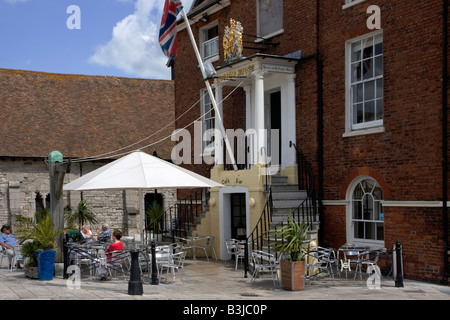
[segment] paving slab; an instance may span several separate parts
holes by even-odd
[[[284,290],[278,285],[274,286],[271,277],[265,277],[252,281],[250,273],[246,279],[242,268],[235,270],[231,263],[226,264],[220,261],[208,261],[200,260],[186,260],[185,267],[188,282],[181,281],[177,273],[174,280],[170,275],[162,277],[160,285],[151,285],[149,277],[145,277],[143,283],[143,295],[134,296],[128,294],[128,280],[116,279],[105,281],[101,281],[95,278],[81,278],[80,289],[71,289],[67,281],[61,277],[56,277],[51,281],[42,281],[27,278],[22,270],[10,272],[4,268],[0,268],[0,300],[162,300],[179,300],[200,301],[204,300],[231,301],[265,301],[277,300],[284,301],[309,300],[450,300],[450,287],[437,284],[405,280],[403,288],[396,288],[393,279],[383,278],[379,289],[369,289],[365,280],[341,277],[336,277],[333,284],[330,278],[312,281],[301,291],[293,292]]]

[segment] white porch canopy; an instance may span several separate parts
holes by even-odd
[[[257,54],[218,68],[215,78],[216,98],[220,111],[223,115],[223,106],[220,102],[223,98],[223,87],[228,86],[240,86],[245,90],[246,98],[246,135],[253,135],[252,139],[253,143],[247,151],[250,165],[259,162],[265,163],[264,153],[271,149],[270,129],[274,129],[271,120],[271,104],[270,93],[280,92],[279,97],[281,124],[279,129],[280,139],[281,159],[280,168],[296,165],[296,155],[289,147],[289,141],[296,143],[296,130],[295,71],[295,67],[300,59],[301,52],[297,52],[297,56],[277,56],[261,54]],[[215,164],[223,163],[223,149],[217,138],[215,148]]]

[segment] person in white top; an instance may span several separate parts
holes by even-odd
[[[89,229],[87,225],[85,225],[82,227],[81,234],[83,238],[83,239],[87,239],[92,237],[92,233]]]

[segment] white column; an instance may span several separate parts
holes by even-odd
[[[220,126],[219,121],[219,117],[215,116],[215,120],[214,118],[215,124],[215,165],[224,165],[223,158],[224,160],[224,143],[222,134],[220,130],[219,131]],[[223,87],[220,85],[216,85],[215,88],[215,96],[218,108],[221,114],[222,117],[223,114],[223,106],[222,102],[223,92],[222,93]]]
[[[253,102],[252,95],[253,91],[251,85],[244,87],[246,95],[246,133],[248,140],[248,150],[246,150],[247,154],[248,164],[252,166],[255,162],[254,152],[255,146],[253,142],[256,138],[254,132],[254,109],[252,103]]]
[[[281,112],[282,116],[281,122],[282,132],[281,141],[282,145],[280,146],[282,151],[282,167],[284,168],[287,166],[295,166],[296,162],[296,153],[294,149],[289,147],[289,142],[291,141],[296,144],[296,111],[295,88],[295,82],[296,74],[290,74],[286,76],[286,84],[282,90],[282,96],[281,94],[282,104],[282,108]]]
[[[254,71],[255,83],[255,88],[254,92],[255,96],[254,100],[255,114],[255,129],[257,133],[256,146],[256,150],[257,156],[254,160],[258,159],[258,162],[265,163],[265,157],[267,150],[267,137],[265,129],[265,117],[264,94],[264,79],[262,71]]]

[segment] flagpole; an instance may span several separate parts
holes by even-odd
[[[221,115],[217,105],[217,103],[206,75],[206,73],[200,53],[196,44],[195,38],[194,38],[187,15],[183,6],[182,8],[182,14],[184,18],[190,39],[194,49],[202,74],[208,92],[215,112],[215,116],[217,117],[219,126],[225,141],[227,151],[230,157],[233,166],[235,171],[238,170],[230,143],[226,134]]]

